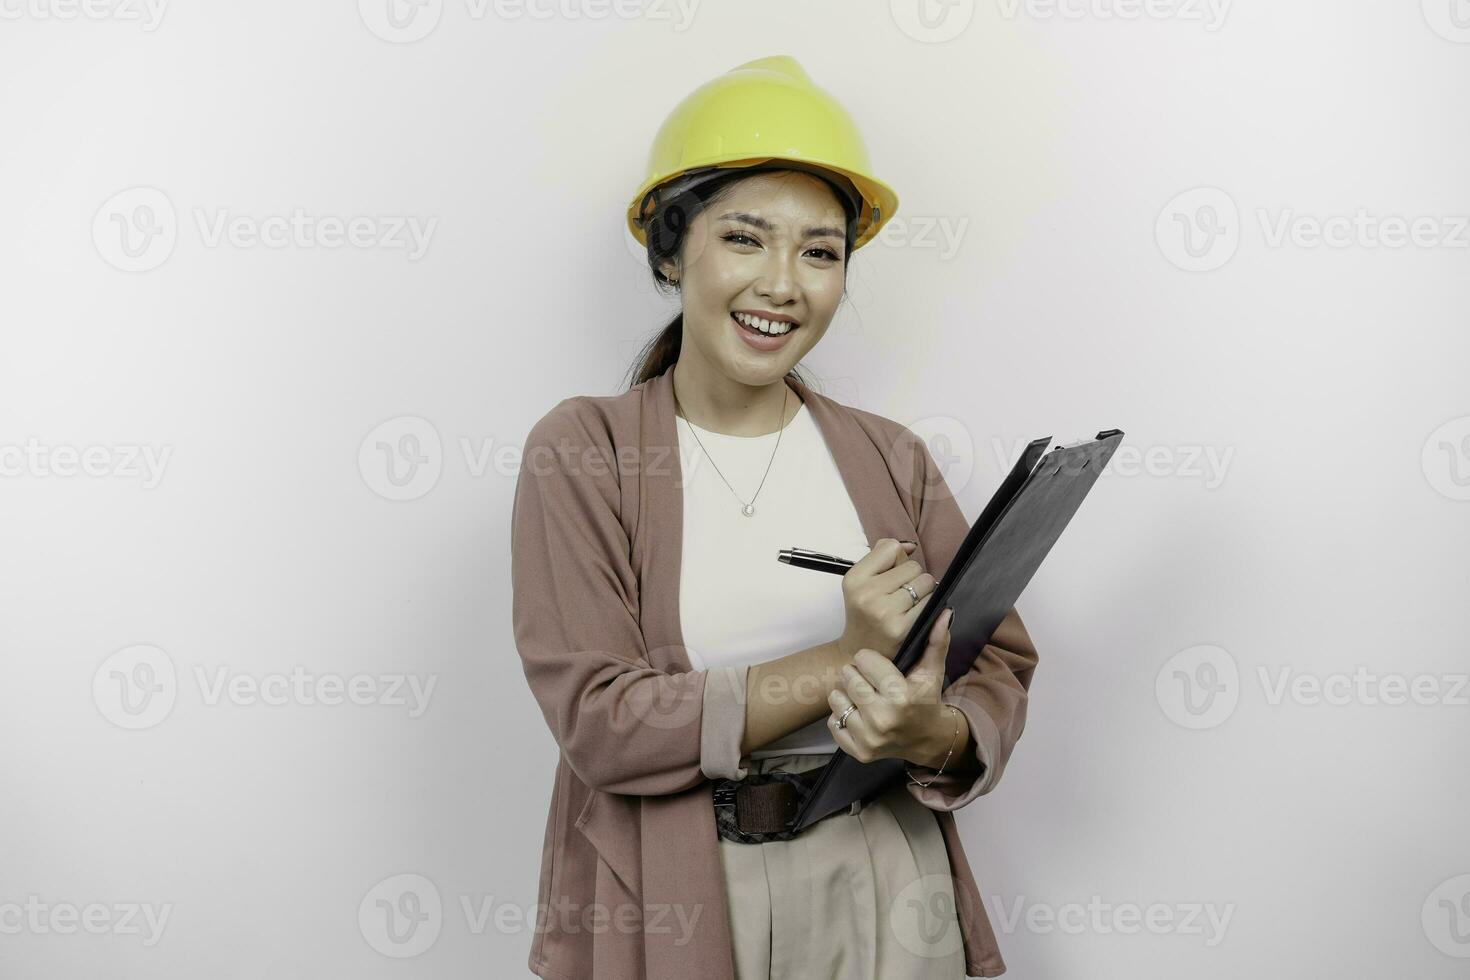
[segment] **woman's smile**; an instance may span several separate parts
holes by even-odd
[[[785,346],[794,332],[799,328],[799,324],[780,322],[773,322],[742,313],[731,312],[730,319],[733,327],[747,345],[763,352],[777,351]]]

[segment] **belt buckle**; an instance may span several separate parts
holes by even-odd
[[[715,781],[712,794],[714,815],[718,836],[723,839],[746,844],[762,842],[758,835],[749,835],[739,829],[737,798],[742,781],[723,778]]]
[[[733,808],[736,804],[736,796],[739,785],[738,781],[734,781],[726,779],[721,779],[716,782],[713,792],[713,805],[717,808]]]
[[[712,801],[719,836],[724,839],[747,844],[789,840],[799,835],[800,831],[787,829],[772,832],[746,831],[740,826],[740,807],[736,804],[742,787],[751,787],[776,782],[788,784],[795,792],[795,801],[798,811],[805,797],[803,774],[790,773],[784,770],[771,770],[765,773],[752,774],[744,780],[717,779],[713,782]]]

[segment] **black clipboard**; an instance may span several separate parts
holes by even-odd
[[[905,675],[921,658],[931,628],[946,606],[954,606],[950,646],[945,669],[945,687],[966,673],[1026,587],[1114,453],[1124,433],[1109,428],[1089,440],[1044,451],[1052,437],[1043,437],[1030,442],[972,527],[934,590],[933,598],[905,638],[893,663]],[[822,771],[794,819],[792,829],[802,829],[857,800],[867,801],[905,777],[905,761],[890,757],[865,764],[838,750]]]

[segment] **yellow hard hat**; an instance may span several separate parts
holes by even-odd
[[[894,191],[871,174],[867,149],[854,122],[845,109],[825,91],[814,84],[795,59],[781,54],[745,63],[697,88],[675,107],[657,131],[648,159],[648,176],[632,200],[626,216],[629,229],[640,244],[647,245],[642,223],[652,208],[655,189],[677,177],[704,174],[712,170],[789,163],[795,169],[818,172],[845,187],[856,200],[857,222],[854,250],[869,241],[895,213],[899,202]]]

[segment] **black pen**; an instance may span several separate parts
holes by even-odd
[[[843,575],[856,563],[839,557],[800,548],[781,549],[778,555],[778,561],[797,567]]]

